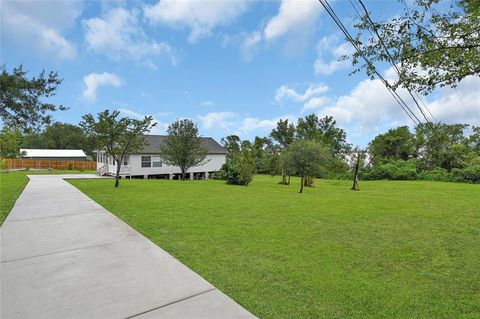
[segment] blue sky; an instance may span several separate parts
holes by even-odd
[[[296,119],[311,113],[335,116],[339,126],[346,130],[349,141],[363,146],[376,135],[396,126],[412,124],[379,81],[371,81],[362,74],[348,75],[353,69],[348,61],[339,62],[338,58],[352,50],[316,0],[250,1],[162,1],[134,1],[34,1],[2,1],[1,61],[10,69],[22,63],[34,76],[41,70],[56,70],[64,80],[53,100],[69,107],[69,111],[54,113],[54,120],[78,124],[83,114],[100,112],[105,109],[120,109],[125,116],[153,115],[158,124],[153,133],[162,134],[169,122],[182,118],[190,118],[198,123],[201,135],[219,139],[229,134],[237,134],[246,139],[267,135],[280,118]],[[424,99],[436,119],[450,123],[457,122],[480,125],[480,79],[467,77],[456,89],[440,89]],[[388,18],[400,13],[398,2],[393,1],[368,1],[368,5],[375,18]],[[332,4],[344,23],[351,26],[353,11],[349,1],[337,1]],[[394,78],[393,72],[386,67],[382,70],[387,78]]]

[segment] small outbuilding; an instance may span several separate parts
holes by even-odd
[[[25,159],[40,160],[53,160],[74,161],[86,161],[86,155],[83,150],[63,149],[20,149],[21,154],[21,158]]]

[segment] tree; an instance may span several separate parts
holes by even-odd
[[[236,152],[240,150],[240,147],[241,141],[238,135],[230,135],[223,138],[222,137],[221,142],[222,146],[226,148],[228,152],[227,157],[233,156]]]
[[[244,186],[247,187],[252,180],[256,169],[255,159],[254,158],[252,149],[247,147],[243,147],[240,151],[236,153],[234,157],[234,161],[235,169],[238,173]]]
[[[275,127],[270,134],[270,137],[275,141],[276,141],[279,147],[275,150],[281,153],[294,141],[296,128],[293,124],[289,123],[288,119],[284,120],[280,119],[277,123],[276,129]],[[284,168],[282,166],[281,170],[282,180],[281,184],[288,184]]]
[[[303,118],[299,118],[297,123],[296,132],[296,137],[300,139],[316,140],[321,142],[330,149],[332,155],[344,158],[351,148],[351,145],[346,142],[346,132],[342,129],[336,127],[336,122],[332,116],[326,116],[320,119],[316,114],[311,114]]]
[[[126,118],[118,118],[120,112],[116,110],[112,112],[106,110],[97,114],[98,120],[91,114],[84,115],[80,124],[87,134],[95,138],[98,146],[104,148],[107,154],[112,157],[116,165],[116,172],[115,187],[119,186],[120,171],[123,160],[126,155],[140,151],[145,145],[145,140],[144,135],[149,132],[156,124],[151,116],[145,116],[142,120]]]
[[[454,87],[459,81],[468,76],[478,76],[480,72],[480,38],[477,33],[480,28],[480,2],[476,0],[460,0],[447,5],[441,0],[414,0],[413,3],[401,0],[403,7],[403,13],[384,21],[373,21],[364,3],[360,1],[361,6],[355,27],[361,31],[354,40],[361,51],[352,54],[352,64],[358,67],[354,72],[364,69],[370,77],[374,77],[374,62],[389,62],[396,66],[399,76],[392,88],[403,87],[415,90],[426,95],[437,87],[450,86]],[[362,56],[366,57],[370,63],[365,63]],[[363,37],[362,31],[366,33],[367,37]]]
[[[283,160],[287,169],[293,173],[298,174],[301,178],[301,184],[300,193],[303,193],[304,181],[307,176],[314,176],[320,174],[328,160],[329,152],[321,143],[311,140],[297,140],[290,144],[283,155]]]
[[[0,81],[0,117],[3,122],[11,127],[18,129],[25,132],[37,129],[42,126],[50,123],[51,119],[49,112],[60,110],[66,110],[65,106],[44,102],[43,99],[56,95],[57,86],[61,84],[62,80],[58,78],[57,72],[49,72],[48,76],[43,70],[37,77],[27,78],[27,71],[24,70],[22,64],[18,67],[13,69],[11,75],[4,65],[1,68]]]
[[[88,157],[93,157],[93,152],[96,147],[96,142],[94,136],[87,136],[81,127],[72,124],[56,122],[49,126],[47,126],[43,132],[37,132],[26,135],[23,140],[22,144],[24,148],[42,148],[65,149],[83,149]]]
[[[198,135],[198,129],[195,123],[188,119],[182,119],[170,124],[167,131],[168,135],[160,148],[160,156],[164,162],[170,165],[180,167],[182,180],[184,180],[186,171],[190,168],[201,164],[205,159],[207,155],[207,150],[202,145],[201,139]]]
[[[360,190],[359,185],[359,172],[362,160],[366,152],[358,147],[356,147],[352,153],[355,157],[355,158],[351,160],[354,160],[353,169],[354,174],[353,175],[353,184],[351,190],[358,191]]]
[[[16,158],[21,155],[20,150],[21,146],[22,138],[21,132],[17,129],[12,129],[7,126],[3,126],[0,132],[0,158]]]
[[[407,126],[403,126],[397,128],[388,130],[388,132],[376,136],[369,144],[368,148],[374,163],[379,163],[391,160],[406,160],[417,157],[417,142],[414,134],[412,134]]]
[[[454,168],[463,168],[469,160],[475,154],[468,146],[468,140],[464,135],[464,130],[470,125],[464,124],[452,124],[438,123],[433,125],[427,124],[421,124],[416,127],[416,134],[419,146],[419,154],[422,162],[423,168],[428,169],[439,167],[450,171]]]

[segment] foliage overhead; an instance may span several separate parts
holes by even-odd
[[[21,64],[19,67],[13,69],[12,73],[9,73],[5,66],[1,66],[0,83],[0,118],[5,124],[25,132],[36,130],[44,125],[48,125],[51,121],[51,117],[50,112],[67,109],[63,106],[45,102],[44,99],[54,96],[58,86],[62,81],[58,76],[57,72],[50,71],[47,76],[44,70],[36,77],[28,78],[27,73]]]
[[[413,89],[426,95],[438,87],[448,86],[455,87],[457,83],[468,76],[480,76],[480,1],[476,0],[443,1],[439,0],[417,0],[411,1],[399,0],[403,8],[403,13],[385,21],[374,21],[362,1],[358,11],[357,22],[354,26],[360,31],[355,40],[361,52],[355,52],[352,56],[352,64],[358,68],[353,72],[365,69],[370,78],[374,77],[374,62],[386,62],[394,64],[399,72],[399,76],[393,85],[394,88],[401,87]],[[370,63],[364,63],[362,56],[367,57]]]

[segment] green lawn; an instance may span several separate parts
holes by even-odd
[[[121,180],[120,189],[114,189],[112,180],[74,180],[70,182],[197,272],[257,316],[266,318],[480,318],[480,185],[416,181],[383,181],[361,182],[361,192],[349,191],[351,183],[346,181],[318,180],[315,189],[307,188],[304,194],[298,194],[298,180],[294,178],[291,186],[277,185],[279,177],[257,176],[249,187],[227,185],[220,181]]]
[[[122,180],[120,189],[113,189],[113,180],[70,180],[76,186],[193,269],[256,315],[263,318],[480,318],[480,186],[454,183],[382,181],[361,183],[362,192],[349,191],[350,182],[317,180],[317,187],[298,195],[298,179],[290,187],[277,185],[278,178],[258,175],[248,188],[227,185],[220,181]],[[28,172],[0,173],[1,223],[28,181],[27,174],[78,173],[70,171]]]
[[[17,199],[21,193],[28,182],[28,178],[27,175],[40,174],[67,174],[90,173],[95,173],[92,171],[83,171],[83,172],[67,170],[65,171],[61,170],[47,171],[31,171],[20,171],[0,172],[0,225],[1,225],[13,207]]]

